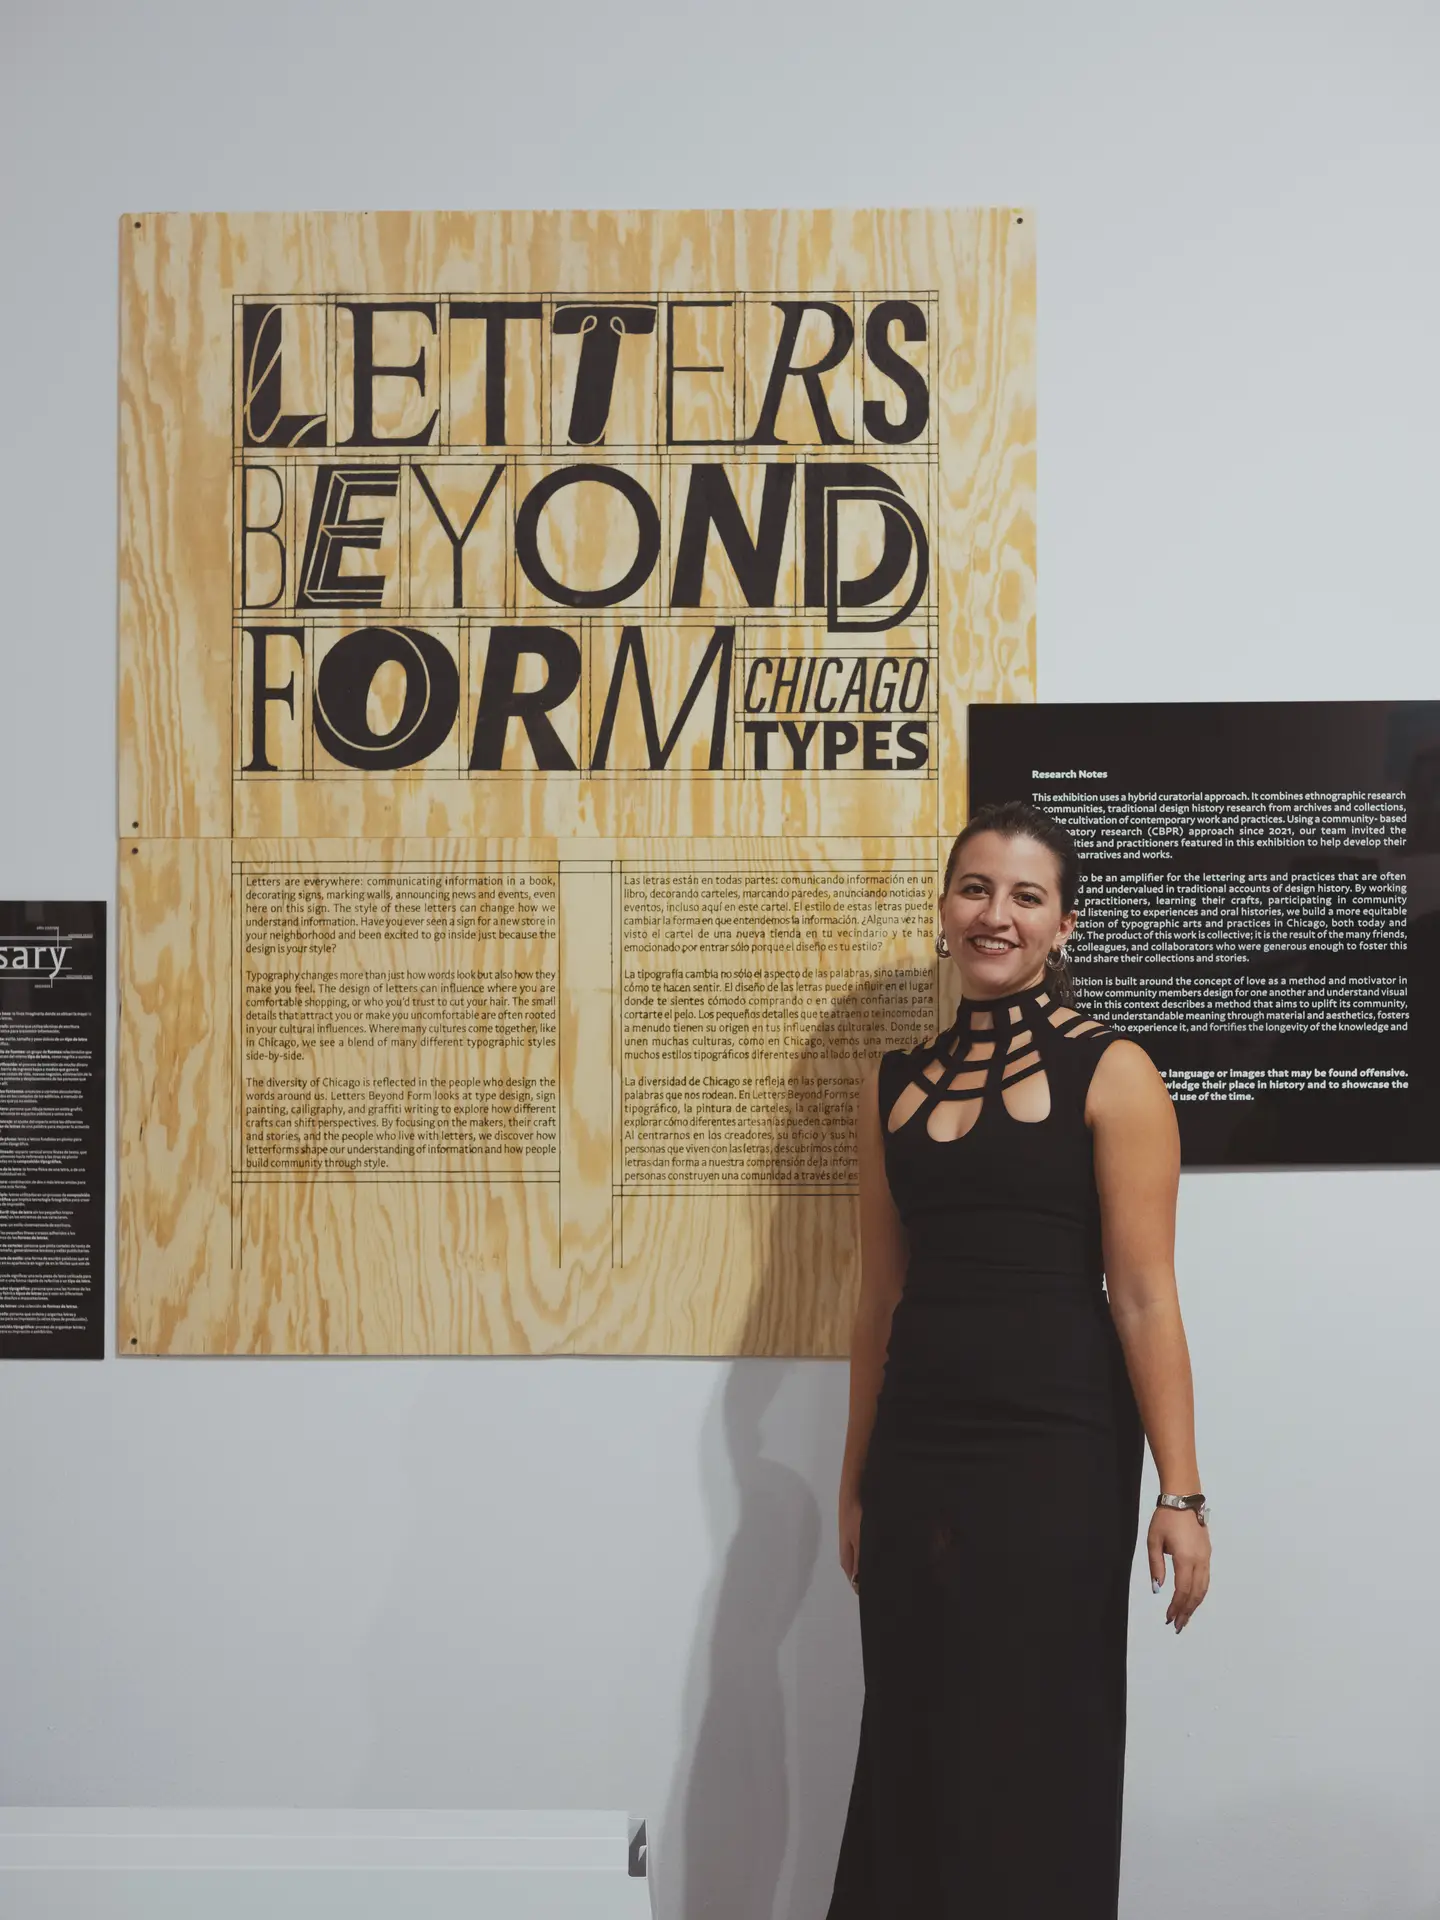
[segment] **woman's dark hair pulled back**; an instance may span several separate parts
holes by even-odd
[[[1080,861],[1072,837],[1062,825],[1042,809],[1024,800],[986,803],[975,810],[952,844],[946,863],[942,892],[947,894],[965,845],[978,833],[992,831],[1009,838],[1028,837],[1049,849],[1057,859],[1061,913],[1069,913],[1077,903],[1080,881]],[[1046,958],[1044,986],[1055,1001],[1074,1005],[1074,986],[1069,963]]]

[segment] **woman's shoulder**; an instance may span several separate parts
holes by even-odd
[[[1052,1025],[1064,1041],[1074,1046],[1077,1078],[1098,1094],[1107,1089],[1122,1102],[1151,1094],[1163,1083],[1147,1049],[1131,1034],[1089,1010],[1063,1002],[1051,1010]]]
[[[1088,1109],[1098,1117],[1106,1113],[1160,1116],[1162,1110],[1173,1106],[1164,1080],[1146,1046],[1132,1034],[1114,1026],[1102,1025],[1091,1036],[1091,1055],[1086,1076],[1089,1094]]]
[[[924,1064],[934,1057],[934,1042],[921,1041],[911,1046],[898,1046],[887,1049],[869,1061],[864,1076],[864,1085],[878,1085],[882,1090],[899,1079],[908,1076],[913,1068]]]

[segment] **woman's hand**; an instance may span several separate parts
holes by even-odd
[[[1209,1531],[1192,1511],[1156,1506],[1149,1526],[1147,1545],[1153,1592],[1164,1586],[1166,1553],[1174,1562],[1174,1590],[1165,1618],[1166,1624],[1173,1624],[1178,1634],[1208,1592],[1211,1546]]]
[[[854,1590],[858,1593],[858,1568],[862,1504],[857,1493],[842,1492],[839,1507],[839,1529],[840,1563]]]

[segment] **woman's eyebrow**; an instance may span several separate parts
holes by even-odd
[[[992,877],[977,870],[966,870],[956,876],[957,880],[964,880],[972,878],[978,879],[990,884]],[[1017,881],[1015,885],[1031,888],[1042,893],[1049,891],[1043,883],[1037,880],[1026,880]]]

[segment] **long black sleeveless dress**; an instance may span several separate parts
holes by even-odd
[[[827,1920],[1116,1920],[1126,1714],[1127,1601],[1138,1523],[1144,1434],[1102,1282],[1100,1215],[1084,1101],[1100,1052],[1120,1035],[1034,990],[965,1003],[938,1041],[883,1056],[878,1085],[886,1170],[910,1248],[863,1475],[858,1583],[865,1694],[856,1768]],[[1024,1095],[1005,1090],[1043,1075]]]

